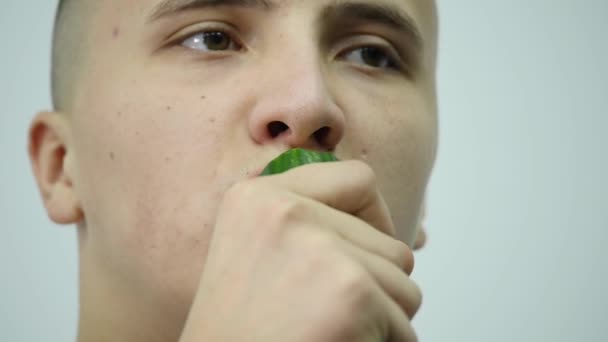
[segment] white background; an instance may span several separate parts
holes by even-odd
[[[441,23],[439,88],[441,116],[440,154],[429,193],[429,245],[417,255],[414,277],[424,290],[424,305],[414,322],[421,342],[608,341],[608,203],[608,37],[608,2],[601,0],[509,0],[440,0]],[[0,341],[73,341],[75,336],[77,315],[77,255],[74,229],[50,224],[39,201],[26,156],[26,133],[29,120],[37,110],[49,108],[49,54],[54,1],[28,0],[3,0],[0,10],[0,190]]]

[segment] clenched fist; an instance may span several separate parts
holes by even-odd
[[[413,254],[406,244],[393,238],[395,229],[386,205],[376,186],[375,176],[371,168],[361,161],[343,161],[302,166],[282,174],[246,180],[236,184],[227,191],[221,204],[204,270],[194,302],[181,338],[181,342],[219,341],[224,342],[287,342],[388,341],[412,342],[417,340],[410,321],[421,305],[421,291],[409,277],[413,269]]]

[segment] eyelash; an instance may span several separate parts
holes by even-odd
[[[349,48],[337,55],[342,57],[340,58],[346,58],[341,56],[347,56],[359,51],[362,53],[373,51],[383,53],[383,58],[387,59],[387,66],[383,67],[378,67],[366,64],[360,64],[367,68],[374,69],[390,69],[401,72],[405,71],[403,66],[404,64],[399,57],[394,56],[396,55],[391,50],[391,49],[385,46],[374,44],[362,44],[355,47]]]
[[[387,67],[378,67],[365,64],[354,63],[368,69],[377,70],[390,70],[398,72],[406,72],[403,61],[388,47],[378,44],[361,44],[357,46],[348,48],[337,55],[342,59],[360,50],[362,54],[365,50],[373,50],[377,52],[381,52],[387,60]],[[209,27],[202,30],[192,33],[184,35],[177,39],[173,45],[178,45],[185,49],[193,51],[198,51],[195,49],[183,45],[189,40],[193,39],[198,36],[202,36],[210,34],[219,33],[226,36],[230,40],[230,44],[238,47],[237,51],[242,50],[244,45],[239,40],[234,37],[237,36],[230,31],[220,27]],[[211,50],[207,51],[198,52],[198,53],[211,54],[218,54],[229,50]]]
[[[189,48],[183,45],[185,42],[198,36],[203,36],[209,34],[219,33],[224,35],[230,39],[231,43],[235,44],[240,48],[237,50],[242,50],[243,46],[238,39],[235,39],[235,35],[230,32],[230,31],[223,28],[217,27],[209,27],[202,30],[193,33],[187,34],[177,39],[176,40],[176,44],[182,46],[183,48],[196,51],[195,49]]]

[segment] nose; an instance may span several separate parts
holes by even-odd
[[[344,133],[345,119],[342,111],[334,100],[328,86],[328,81],[319,63],[315,62],[304,62],[300,58],[298,64],[285,65],[277,70],[278,62],[273,63],[272,72],[266,72],[255,91],[256,96],[254,105],[249,118],[249,128],[251,137],[259,144],[279,143],[286,145],[290,148],[299,147],[316,150],[333,151],[341,140]]]

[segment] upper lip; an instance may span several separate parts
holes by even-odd
[[[248,178],[255,178],[259,176],[263,171],[265,167],[263,166],[261,167],[257,167],[252,169],[252,171],[248,173]]]
[[[250,169],[249,170],[248,174],[248,178],[255,178],[261,175],[261,174],[269,163],[277,157],[286,151],[288,150],[286,148],[285,150],[281,150],[277,151],[271,155],[270,156],[269,158],[264,157],[259,159],[267,161],[261,164],[254,164],[255,166]]]

